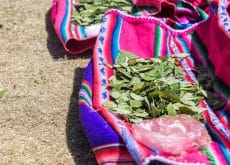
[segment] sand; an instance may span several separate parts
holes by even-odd
[[[86,138],[83,132],[79,121],[77,104],[79,88],[84,70],[91,56],[90,52],[78,56],[69,54],[65,51],[57,37],[49,20],[51,0],[1,0],[0,8],[0,90],[5,91],[4,96],[0,98],[0,164],[21,164],[25,165],[38,164],[66,164],[64,165],[79,164],[85,165],[95,164],[95,160]]]

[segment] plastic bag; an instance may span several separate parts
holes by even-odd
[[[171,116],[165,116],[157,118],[150,120],[146,120],[140,123],[132,125],[134,137],[135,137],[137,141],[153,149],[156,149],[163,152],[175,155],[179,155],[193,150],[194,148],[198,148],[206,146],[211,140],[208,134],[206,129],[203,124],[192,117],[191,116],[182,114],[183,115]]]

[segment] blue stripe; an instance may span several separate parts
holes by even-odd
[[[228,163],[229,165],[230,163],[230,153],[226,150],[226,146],[225,148],[224,145],[221,139],[220,140],[220,136],[219,138],[215,133],[210,127],[207,122],[205,122],[206,130],[207,128],[208,132],[211,136],[213,140],[217,142],[219,147],[220,147],[220,149],[222,152],[225,158]]]
[[[210,8],[213,12],[215,15],[216,16],[217,16],[218,8],[216,5],[212,4],[211,3]]]
[[[120,126],[122,133],[122,138],[124,142],[125,143],[128,150],[132,156],[133,158],[136,162],[140,162],[141,160],[141,156],[137,149],[136,148],[135,144],[133,140],[133,138],[130,134],[126,129],[125,127],[124,129],[123,123],[118,120],[119,121],[117,121]]]
[[[85,26],[79,26],[81,36],[83,37],[81,38],[85,38],[83,39],[87,38],[87,35],[85,31]]]
[[[187,44],[186,43],[182,38],[178,37],[177,38],[177,39],[181,44],[183,47],[184,53],[186,53],[190,54],[190,51]]]
[[[210,127],[208,123],[205,121],[205,123],[204,123],[206,127],[206,129],[207,129],[209,134],[211,135],[212,139],[219,143],[220,144],[224,145],[223,144],[222,140],[215,134],[215,133]]]
[[[223,153],[224,157],[225,157],[228,164],[230,164],[230,154],[226,148],[227,147],[225,147],[222,145],[220,145],[220,148]]]
[[[166,57],[170,57],[170,52],[169,45],[171,44],[167,44],[171,41],[169,41],[170,33],[171,32],[167,31],[167,36],[166,43],[167,41],[166,46]]]
[[[230,115],[222,109],[223,110],[220,110],[222,116],[223,114],[223,116],[228,122],[229,124],[230,122]]]
[[[118,15],[116,22],[116,26],[114,31],[112,35],[112,45],[111,49],[112,53],[112,60],[114,64],[115,62],[115,60],[119,53],[119,45],[120,47],[119,42],[120,34],[121,30],[122,18],[119,16]]]
[[[64,43],[67,39],[67,31],[65,30],[67,30],[66,26],[67,26],[69,14],[70,14],[69,9],[70,9],[69,0],[66,0],[66,9],[63,21],[62,21],[60,29],[62,37],[62,38],[64,41]]]
[[[177,36],[177,40],[182,44],[182,46],[185,54],[186,52],[189,56],[190,61],[191,60],[194,65],[195,63],[195,62],[194,58],[191,54],[190,50],[187,44],[182,38],[178,37]]]

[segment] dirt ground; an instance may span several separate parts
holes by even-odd
[[[63,164],[67,165],[76,164],[88,165],[95,164],[95,160],[93,156],[88,143],[79,123],[77,104],[79,87],[84,69],[89,61],[90,53],[80,56],[72,56],[64,51],[49,21],[49,9],[51,5],[51,0],[1,0],[0,7],[0,90],[4,90],[5,94],[0,100],[0,164],[29,164]]]

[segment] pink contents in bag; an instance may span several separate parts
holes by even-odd
[[[180,155],[186,152],[192,151],[196,148],[207,146],[211,141],[210,137],[208,134],[206,129],[203,124],[192,117],[188,115],[178,115],[176,116],[166,116],[150,120],[146,120],[140,123],[132,125],[134,137],[138,142],[143,144],[151,148],[159,150],[159,151],[174,155]]]

